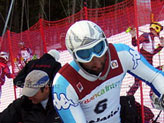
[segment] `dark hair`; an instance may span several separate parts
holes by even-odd
[[[45,87],[46,86],[40,88],[41,92],[43,92]]]
[[[48,85],[50,90],[51,90],[52,82],[50,80],[45,86],[40,88],[41,92],[43,92],[46,85]]]

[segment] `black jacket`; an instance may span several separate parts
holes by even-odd
[[[22,97],[17,99],[7,107],[4,111],[0,113],[0,123],[34,123],[62,123],[62,120],[61,122],[60,118],[56,112],[56,110],[54,108],[52,99],[51,95],[50,97],[47,104],[46,109],[44,109],[40,103],[38,104],[32,104],[32,103],[26,96],[22,96]]]
[[[25,79],[25,78],[29,72],[30,72],[35,69],[36,70],[42,70],[48,74],[50,78],[51,83],[50,81],[51,84],[55,75],[61,67],[61,64],[54,59],[50,54],[47,53],[45,54],[39,59],[29,61],[25,66],[18,74],[14,79],[14,85],[18,86],[19,87],[23,87]]]

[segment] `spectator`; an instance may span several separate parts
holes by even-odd
[[[11,73],[8,65],[7,65],[9,58],[9,54],[6,52],[2,51],[1,53],[0,51],[0,98],[1,96],[2,90],[1,90],[3,85],[4,85],[6,79],[4,78],[6,77],[10,78],[14,78],[14,74]]]
[[[66,123],[76,123],[74,122],[83,123],[119,123],[125,121],[121,121],[120,114],[121,107],[120,102],[120,95],[121,83],[127,72],[141,79],[153,88],[153,90],[157,95],[160,99],[161,103],[164,104],[164,99],[160,97],[164,94],[164,73],[155,68],[146,61],[146,59],[135,50],[124,44],[114,44],[108,43],[105,35],[101,28],[96,24],[90,21],[85,20],[81,20],[72,25],[68,30],[66,34],[66,47],[73,57],[73,60],[69,63],[65,64],[58,72],[55,77],[53,81],[53,101],[54,105],[62,119]]]
[[[158,22],[154,22],[150,24],[150,31],[151,32],[147,33],[146,32],[141,35],[138,40],[139,40],[139,43],[143,45],[142,46],[140,50],[140,53],[146,58],[149,63],[153,65],[153,56],[157,54],[157,53],[161,51],[164,45],[164,38],[162,37],[158,37],[160,36],[160,32],[163,30],[163,26],[159,23]],[[135,82],[134,83],[131,87],[129,91],[126,93],[129,95],[134,95],[134,94],[137,90],[139,86],[139,79],[135,78]],[[132,37],[132,44],[133,46],[137,46],[137,44],[136,33],[135,28],[131,28],[130,33]],[[160,43],[156,49],[155,47],[155,42],[154,38],[157,37],[160,39]],[[157,67],[161,70],[161,66]]]
[[[49,77],[47,73],[43,71],[39,70],[33,70],[26,76],[25,81],[25,85],[22,90],[22,94],[23,96],[13,101],[0,115],[0,123],[20,123],[18,122],[25,123],[62,123],[62,122],[56,111],[53,107],[52,97],[51,92],[51,85]]]
[[[53,78],[57,72],[61,67],[61,65],[58,61],[60,57],[59,52],[57,50],[53,49],[51,50],[47,53],[46,53],[41,57],[38,59],[29,61],[25,66],[18,74],[14,79],[14,85],[18,86],[19,87],[23,87],[25,78],[29,72],[35,69],[37,70],[41,70],[44,71],[49,75],[51,83],[53,80]]]
[[[20,51],[17,57],[17,60],[14,62],[17,62],[17,67],[18,67],[20,68],[17,68],[21,70],[25,65],[27,63],[31,60],[32,60],[33,56],[32,51],[30,48],[26,47],[23,41],[22,40],[19,44],[20,47]]]

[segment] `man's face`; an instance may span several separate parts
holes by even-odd
[[[90,62],[86,63],[82,63],[82,65],[84,68],[85,69],[90,73],[93,74],[97,75],[102,72],[105,66],[106,58],[106,54],[104,55],[103,56],[99,58],[97,57],[93,57],[93,58]]]
[[[159,35],[159,33],[158,33],[153,29],[151,29],[151,33],[156,37],[160,36]]]
[[[45,87],[42,92],[41,88],[34,96],[30,97],[29,98],[28,96],[29,100],[31,100],[33,104],[37,104],[43,101],[44,100],[46,100],[49,96],[49,87]]]

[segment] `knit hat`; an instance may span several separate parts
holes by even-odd
[[[54,56],[54,58],[57,62],[60,58],[60,55],[58,51],[54,49],[53,49],[49,51],[48,50],[48,54],[50,54],[53,58]]]

